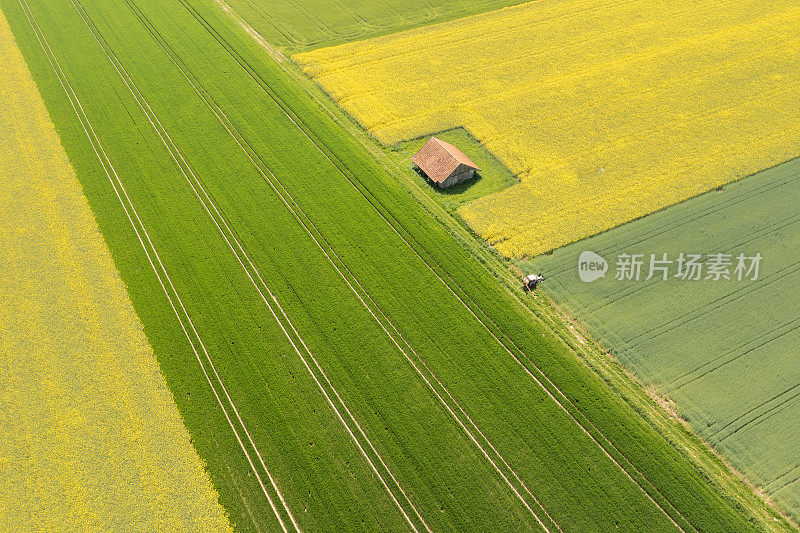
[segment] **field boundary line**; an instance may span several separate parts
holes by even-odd
[[[218,392],[211,379],[194,342],[186,327],[164,282],[141,235],[144,234],[147,241],[194,334],[231,406],[236,413],[242,428],[247,431],[214,365],[202,340],[197,332],[191,319],[147,231],[125,189],[123,184],[93,128],[77,95],[58,61],[26,0],[19,0],[22,9],[66,95],[113,189],[136,235],[186,337],[210,387],[254,473],[283,531],[289,533],[287,528],[264,484],[260,474],[254,464]],[[141,232],[131,216],[131,211],[141,227]],[[123,195],[130,206],[130,211],[122,197]]]
[[[755,197],[788,184],[794,179],[790,177],[762,184],[749,194],[738,192],[726,201],[722,203],[704,208],[696,213],[690,213],[686,216],[677,220],[671,225],[665,225],[637,236],[638,240],[625,244],[626,247],[634,246],[655,237],[658,237],[675,229],[715,213],[722,208],[727,209],[734,205],[748,201]],[[692,200],[707,197],[723,188],[730,186],[735,186],[746,179],[757,176],[794,159],[790,159],[784,162],[776,164],[749,175],[734,180],[654,212],[650,215],[655,215],[665,210],[685,204]],[[614,243],[606,248],[595,250],[602,255],[618,252],[623,249]],[[572,268],[572,266],[564,266],[554,273],[560,274]],[[571,244],[590,239],[601,233],[597,234],[574,241]],[[602,233],[616,228],[610,228]]]
[[[297,339],[311,359],[328,386],[381,464],[427,531],[431,531],[429,527],[407,495],[344,401],[276,298],[269,288],[214,202],[210,197],[161,122],[116,55],[96,28],[89,27],[110,60],[169,152],[181,172],[187,180],[206,211],[209,215],[268,308],[306,367],[337,416],[400,510],[413,530],[417,532],[417,527],[402,506],[384,478],[343,417],[323,385],[303,355],[242,259],[244,258],[263,287],[288,324]],[[95,25],[86,13],[85,23]],[[217,214],[219,221],[208,207],[209,203]],[[230,239],[235,243],[240,252],[236,251]],[[230,238],[226,234],[222,226],[229,232]],[[74,6],[76,1],[80,4],[79,0],[71,0]],[[197,187],[202,191],[202,195],[198,192]]]

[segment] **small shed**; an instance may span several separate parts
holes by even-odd
[[[412,161],[440,188],[445,188],[460,183],[473,177],[475,172],[480,169],[465,155],[453,145],[432,136],[427,143],[412,157]]]

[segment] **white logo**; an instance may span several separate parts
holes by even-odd
[[[608,268],[608,264],[604,258],[596,253],[591,251],[584,251],[579,255],[578,266],[578,271],[581,281],[586,282],[592,282],[604,276]]]

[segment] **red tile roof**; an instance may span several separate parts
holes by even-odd
[[[432,180],[437,183],[441,183],[452,174],[460,164],[467,166],[476,170],[480,170],[471,160],[453,145],[432,136],[419,152],[412,157],[412,161]]]

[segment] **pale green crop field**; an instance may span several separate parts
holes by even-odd
[[[394,0],[292,0],[286,1],[264,0],[213,0],[231,8],[272,44],[291,52],[312,49],[367,38],[445,21],[520,3],[523,0],[432,0],[416,1]]]
[[[796,159],[671,208],[535,259],[532,266],[548,277],[543,289],[554,297],[643,381],[671,400],[691,425],[754,483],[796,517],[800,516],[800,369],[800,310],[797,305],[800,295],[800,160]],[[673,264],[670,278],[665,281],[660,270],[648,282],[650,253],[662,260],[664,252],[675,261],[681,254],[733,254],[729,280],[705,279],[709,272],[702,273],[700,281],[676,279],[677,264]],[[578,256],[587,249],[602,255],[610,265],[605,277],[592,282],[582,282],[578,275]],[[624,253],[645,255],[641,280],[615,280],[617,255]],[[739,253],[749,257],[762,254],[758,279],[752,281],[752,273],[739,282],[735,273]]]

